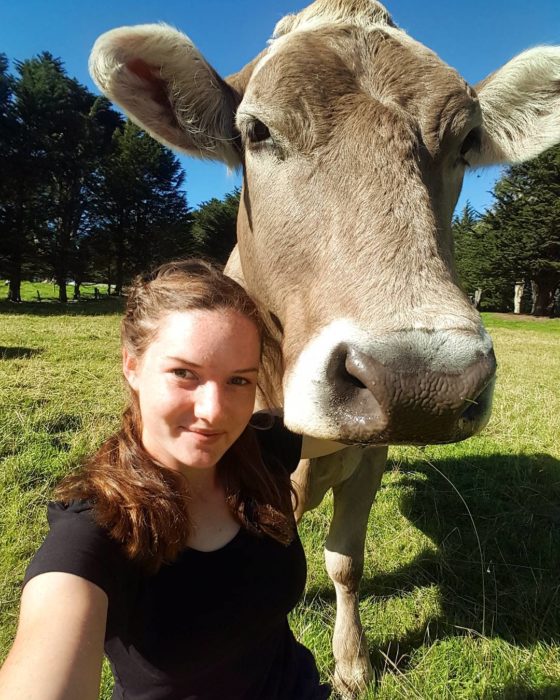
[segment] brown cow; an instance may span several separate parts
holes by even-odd
[[[293,430],[354,445],[340,454],[301,464],[295,477],[301,493],[300,512],[316,506],[330,487],[334,493],[334,515],[326,545],[326,564],[336,589],[338,608],[333,642],[337,685],[345,694],[357,691],[373,677],[357,608],[367,519],[385,464],[387,443],[449,442],[464,439],[484,427],[489,415],[495,365],[491,342],[471,304],[457,285],[450,224],[466,167],[530,159],[560,140],[560,49],[549,47],[533,49],[518,56],[473,89],[432,52],[396,27],[386,9],[374,0],[318,0],[301,12],[281,20],[267,49],[237,74],[222,80],[186,36],[162,24],[112,30],[97,41],[91,57],[91,72],[102,90],[160,142],[198,157],[216,159],[243,169],[244,181],[238,226],[238,246],[228,267],[261,302],[282,337],[285,360],[283,383],[285,422]]]

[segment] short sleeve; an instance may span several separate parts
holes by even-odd
[[[267,455],[272,457],[283,465],[286,470],[290,473],[294,472],[301,458],[302,442],[302,436],[290,431],[285,427],[281,418],[273,415],[273,423],[266,429],[255,427],[255,433],[265,460]]]
[[[46,538],[29,565],[25,575],[23,585],[33,578],[41,574],[51,572],[62,572],[77,575],[97,585],[107,594],[110,600],[115,588],[119,571],[118,563],[120,550],[118,546],[93,519],[91,505],[85,502],[76,501],[67,505],[57,502],[51,502],[48,506],[48,520],[50,528]]]

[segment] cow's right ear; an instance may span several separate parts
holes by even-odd
[[[101,91],[121,108],[137,124],[163,144],[196,157],[223,161],[233,169],[241,163],[234,124],[235,115],[241,96],[234,88],[226,83],[206,61],[188,37],[163,23],[119,28],[103,34],[95,43],[89,61],[90,73]]]

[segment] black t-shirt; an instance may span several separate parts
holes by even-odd
[[[173,564],[163,566],[156,575],[147,575],[124,555],[120,547],[94,522],[90,506],[82,501],[67,506],[51,502],[48,513],[50,532],[28,568],[24,583],[44,572],[61,571],[78,575],[96,584],[106,592],[109,602],[105,647],[115,678],[114,700],[322,700],[329,697],[329,687],[320,683],[314,660],[310,652],[295,640],[288,625],[287,615],[297,603],[304,589],[306,574],[305,556],[298,537],[287,547],[266,536],[256,536],[243,529],[221,549],[205,552],[187,548]],[[299,461],[302,440],[277,423],[271,430],[256,431],[265,463],[280,462],[292,472]]]

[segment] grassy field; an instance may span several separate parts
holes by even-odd
[[[499,366],[494,415],[484,434],[460,444],[440,447],[394,449],[370,520],[361,609],[377,680],[362,700],[415,699],[559,699],[560,688],[560,320],[530,321],[487,314],[484,320],[494,339]],[[0,487],[3,505],[0,514],[0,661],[7,652],[15,629],[20,583],[28,561],[46,530],[44,506],[54,482],[116,426],[122,401],[118,355],[118,302],[72,304],[66,310],[55,304],[0,305],[0,396]],[[291,618],[297,636],[314,651],[325,679],[332,673],[330,634],[334,613],[334,594],[323,567],[322,550],[332,504],[327,500],[321,508],[305,516],[301,528],[310,567],[306,597]],[[105,672],[102,698],[110,697],[110,678]]]
[[[24,281],[21,286],[21,300],[25,302],[36,302],[40,303],[47,302],[52,302],[58,300],[59,288],[51,282],[34,282]],[[94,300],[96,287],[100,295],[107,295],[107,284],[100,284],[87,283],[80,286],[80,290],[81,300]],[[74,285],[66,285],[67,296],[69,300],[73,300],[74,290]],[[5,300],[8,294],[8,286],[4,284],[4,293],[0,295],[0,299]]]

